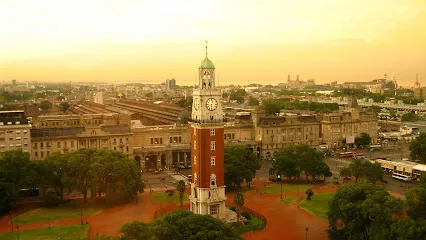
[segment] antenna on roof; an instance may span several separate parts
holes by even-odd
[[[206,51],[206,57],[207,59],[208,51],[208,44],[207,46],[208,40],[205,40],[206,47],[205,45]]]

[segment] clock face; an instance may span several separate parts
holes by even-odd
[[[206,101],[206,105],[208,110],[213,111],[217,108],[218,104],[217,100],[212,98],[211,98]]]

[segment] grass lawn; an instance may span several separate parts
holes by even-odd
[[[323,186],[319,188],[322,188],[320,189],[332,188],[336,188],[340,187],[340,184],[330,183],[329,183]]]
[[[287,197],[283,197],[282,201],[280,198],[278,201],[285,204],[290,204],[294,202],[298,197],[296,196],[291,196]]]
[[[312,187],[312,185],[308,184],[290,184],[284,183],[282,186],[282,191],[283,193],[288,192],[295,192],[299,191],[302,195],[304,194],[306,190]],[[273,184],[266,185],[266,192],[265,189],[262,185],[262,193],[265,194],[279,194],[281,191],[281,184],[277,183],[273,183]]]
[[[88,228],[89,230],[89,225],[85,224],[86,225],[75,225],[59,227],[46,228],[35,230],[30,230],[19,232],[19,240],[55,240],[59,239],[64,240],[70,240],[82,238],[87,236]],[[17,240],[18,238],[16,231],[13,233],[0,234],[0,239],[5,240]]]
[[[22,224],[34,222],[48,221],[50,219],[51,221],[55,220],[72,218],[76,218],[80,217],[80,206],[83,206],[83,216],[88,216],[100,214],[102,211],[102,207],[85,206],[78,202],[71,202],[66,204],[55,207],[49,208],[44,207],[31,210],[20,215],[19,215],[13,219],[14,223],[18,224]]]
[[[152,200],[152,201],[156,202],[171,203],[179,203],[180,205],[179,193],[175,191],[173,195],[174,196],[167,196],[169,195],[165,192],[154,192],[150,195]],[[185,192],[184,197],[184,201],[188,200],[188,196]]]
[[[321,193],[313,195],[310,201],[305,199],[301,202],[300,207],[301,207],[316,216],[323,219],[327,219],[328,205],[328,201],[336,194],[333,192],[329,193]]]

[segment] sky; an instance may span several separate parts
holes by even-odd
[[[197,0],[126,0],[122,1],[110,0],[13,0],[0,0],[0,81],[32,81],[49,82],[64,81],[135,82],[150,83],[161,82],[174,77],[178,84],[192,85],[197,74],[198,65],[205,55],[205,40],[208,40],[208,56],[215,64],[220,84],[234,84],[263,83],[275,84],[286,81],[289,74],[293,80],[297,74],[302,79],[315,79],[317,83],[355,81],[365,81],[394,75],[400,85],[413,86],[417,72],[423,76],[422,85],[426,85],[426,0],[272,0],[217,0],[213,1]]]

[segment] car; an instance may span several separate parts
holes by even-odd
[[[402,158],[402,161],[409,161],[409,159],[407,158]]]
[[[346,181],[350,181],[351,179],[352,178],[345,176],[347,177],[344,177],[345,182]]]

